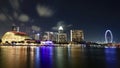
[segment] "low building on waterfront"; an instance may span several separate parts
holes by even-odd
[[[12,30],[7,32],[3,35],[1,39],[2,41],[2,43],[10,43],[17,42],[15,43],[20,42],[25,42],[26,39],[31,39],[27,34],[27,33],[19,31],[19,27],[17,27],[14,23],[12,26]]]
[[[31,39],[26,33],[22,32],[13,31],[9,31],[5,33],[2,38],[2,43],[8,43],[17,42],[24,41],[26,39]]]

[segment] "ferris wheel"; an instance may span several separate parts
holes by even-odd
[[[112,43],[113,41],[113,35],[111,31],[112,30],[106,30],[105,35],[105,42],[108,43]]]

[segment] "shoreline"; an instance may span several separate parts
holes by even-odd
[[[37,47],[77,47],[90,48],[120,48],[120,46],[109,46],[97,45],[93,45],[79,44],[59,44],[49,45],[45,45],[39,44],[33,45],[27,44],[29,45],[16,45],[4,44],[0,44],[0,48],[2,46],[13,46],[14,47],[21,46],[34,47],[34,46]]]

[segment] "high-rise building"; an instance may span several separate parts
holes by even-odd
[[[52,37],[52,41],[58,42],[57,41],[58,37],[58,33],[57,32],[53,32]]]
[[[58,41],[59,43],[63,43],[67,42],[67,34],[62,32],[64,31],[64,30],[62,26],[60,26],[58,30]]]
[[[39,33],[35,34],[34,40],[35,39],[36,40],[40,40],[40,34]]]
[[[58,33],[63,33],[63,27],[61,25],[58,29]]]
[[[58,36],[58,42],[63,43],[67,42],[67,34],[65,33],[59,33]]]
[[[70,30],[71,41],[74,42],[80,42],[84,40],[84,35],[83,30]]]
[[[47,40],[56,41],[57,37],[57,34],[59,33],[48,31],[44,33],[43,36],[42,40]]]

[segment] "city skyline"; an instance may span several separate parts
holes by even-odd
[[[104,35],[106,30],[108,30],[108,29],[112,31],[114,39],[112,40],[118,42],[119,42],[120,38],[119,35],[120,33],[118,29],[119,29],[120,16],[119,1],[112,0],[110,1],[104,0],[98,1],[94,0],[90,1],[88,0],[84,1],[74,0],[76,1],[68,0],[50,0],[52,1],[46,0],[47,1],[41,0],[12,0],[1,0],[0,3],[0,24],[1,22],[0,29],[0,37],[7,31],[9,31],[12,25],[13,24],[17,24],[15,25],[20,26],[20,30],[22,31],[26,31],[29,29],[37,32],[48,31],[57,31],[58,26],[63,26],[66,32],[72,29],[80,29],[84,31],[85,39],[87,41],[105,41]]]

